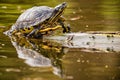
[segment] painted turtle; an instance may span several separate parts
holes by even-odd
[[[53,8],[46,6],[36,6],[29,9],[28,9],[20,15],[15,24],[13,24],[11,28],[8,32],[8,35],[11,35],[19,32],[24,34],[28,37],[36,37],[40,36],[39,37],[43,35],[41,34],[43,32],[47,32],[47,31],[56,29],[60,27],[60,26],[58,27],[57,25],[61,25],[61,26],[63,29],[63,33],[68,32],[70,31],[70,27],[69,26],[65,27],[64,23],[65,19],[63,18],[62,14],[64,10],[67,6],[67,4],[68,3],[64,2],[58,5],[54,8]],[[41,32],[40,31],[40,30],[44,30]]]

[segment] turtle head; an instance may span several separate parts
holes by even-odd
[[[61,12],[67,7],[67,3],[65,2],[62,3],[56,6],[54,11],[57,12]]]
[[[62,14],[64,10],[67,6],[67,4],[68,3],[64,2],[60,4],[55,7],[49,19],[49,22],[53,22],[58,19],[59,19],[59,18]]]

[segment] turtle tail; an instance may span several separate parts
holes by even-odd
[[[6,30],[8,31],[6,31],[2,33],[8,36],[11,36],[12,35],[12,31],[10,30]]]

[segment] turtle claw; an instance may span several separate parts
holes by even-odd
[[[64,25],[63,28],[63,33],[71,33],[71,28],[69,23],[66,28]]]
[[[67,26],[67,33],[70,33],[71,32],[71,28],[69,23]]]

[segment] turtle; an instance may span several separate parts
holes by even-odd
[[[21,14],[18,18],[15,24],[14,23],[8,32],[9,35],[15,34],[15,33],[19,32],[24,34],[25,36],[30,37],[41,37],[42,35],[41,29],[42,30],[44,30],[42,31],[47,33],[50,30],[58,29],[60,27],[57,27],[57,25],[61,25],[61,26],[63,29],[63,33],[71,32],[70,31],[70,27],[68,23],[68,26],[65,26],[64,20],[65,21],[64,17],[62,15],[64,11],[67,6],[67,4],[68,3],[64,2],[60,4],[54,7],[54,8],[46,6],[35,6],[31,8],[28,9]]]

